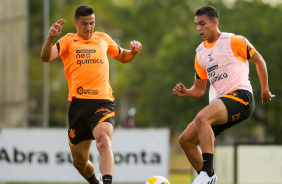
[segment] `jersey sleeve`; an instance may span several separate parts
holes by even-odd
[[[70,38],[69,40],[69,35],[65,35],[65,36],[61,38],[57,41],[53,47],[56,47],[58,51],[59,55],[59,56],[64,55],[67,51],[69,44],[70,40],[69,42]]]
[[[251,58],[252,56],[256,51],[252,44],[243,36],[239,35],[233,35],[230,40],[230,44],[231,44],[232,51],[235,57],[243,62],[247,61],[246,60]]]
[[[195,61],[195,72],[196,70],[195,74],[195,78],[198,79],[208,79],[208,76],[206,70],[201,67],[198,62],[197,56],[196,54]]]
[[[107,54],[109,54],[111,58],[115,57],[120,54],[121,50],[119,45],[117,44],[116,43],[110,36],[105,33],[104,34],[105,40],[107,41],[108,47]]]

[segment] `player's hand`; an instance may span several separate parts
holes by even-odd
[[[59,20],[54,24],[50,27],[49,32],[49,37],[54,39],[60,35],[61,33],[62,26],[66,21],[62,19]]]
[[[177,83],[179,84],[176,84],[175,88],[173,90],[173,94],[178,96],[183,97],[187,95],[187,90],[185,86],[181,83]]]
[[[275,95],[271,94],[271,92],[267,90],[267,91],[262,92],[261,96],[262,100],[262,104],[266,104],[265,103],[270,101],[271,99],[275,97]]]
[[[138,54],[138,52],[140,52],[142,48],[142,46],[140,42],[138,41],[134,41],[136,40],[130,42],[130,44],[131,54],[134,55]]]

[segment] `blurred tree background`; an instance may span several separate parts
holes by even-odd
[[[62,18],[66,20],[60,37],[69,32],[76,32],[72,22],[77,5],[86,4],[90,5],[94,8],[96,19],[96,31],[106,32],[122,47],[128,49],[130,40],[137,40],[141,42],[143,47],[141,52],[134,61],[128,64],[123,64],[113,59],[110,60],[111,66],[111,82],[116,100],[116,114],[117,127],[126,118],[127,112],[130,107],[136,108],[135,121],[136,127],[169,127],[173,134],[179,134],[195,116],[198,111],[208,104],[208,95],[195,99],[183,98],[174,96],[172,90],[177,83],[181,82],[188,87],[193,85],[195,72],[194,67],[195,49],[204,40],[198,35],[194,21],[194,10],[206,5],[213,5],[219,10],[220,16],[219,30],[223,32],[230,32],[244,36],[249,40],[265,59],[268,69],[270,91],[277,96],[269,103],[261,105],[260,84],[254,64],[250,62],[250,80],[253,87],[256,103],[255,112],[249,119],[229,130],[227,135],[219,136],[219,141],[231,142],[235,141],[269,142],[282,142],[282,101],[280,95],[282,91],[281,83],[282,55],[281,49],[282,15],[282,3],[273,4],[265,3],[260,0],[253,0],[245,1],[241,0],[233,1],[215,0],[211,1],[201,0],[197,1],[187,0],[105,0],[101,1],[87,0],[50,0],[50,26],[58,20]],[[43,63],[40,59],[40,52],[44,41],[43,20],[43,1],[29,0],[30,11],[29,32],[29,127],[42,127],[43,81]],[[66,127],[68,106],[67,98],[68,92],[63,66],[60,59],[50,62],[50,127]]]

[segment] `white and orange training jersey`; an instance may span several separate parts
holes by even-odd
[[[109,61],[107,55],[108,54],[112,57],[117,56],[120,52],[120,48],[107,34],[100,32],[94,32],[91,39],[85,40],[76,34],[70,33],[58,40],[58,42],[53,46],[57,48],[60,56],[64,65],[65,75],[68,83],[69,93],[68,101],[72,101],[73,98],[90,99],[101,99],[114,100],[112,89],[110,85],[109,76]]]
[[[235,35],[231,33],[222,33],[218,40],[212,43],[209,43],[206,41],[200,44],[196,50],[197,53],[195,58],[195,62],[196,78],[205,79],[209,79],[211,88],[210,89],[210,102],[214,100],[227,93],[237,89],[243,89],[252,92],[252,87],[249,80],[249,65],[248,60],[256,51],[254,47],[249,43],[247,39],[242,36]]]

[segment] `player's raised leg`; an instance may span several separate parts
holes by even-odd
[[[180,136],[179,139],[179,143],[184,152],[185,152],[186,156],[194,169],[196,170],[199,175],[200,172],[203,164],[202,153],[198,145],[199,145],[199,137],[198,133],[197,126],[194,120],[187,126],[187,127]]]
[[[197,127],[201,149],[202,150],[203,164],[201,171],[199,175],[193,182],[193,184],[206,184],[211,183],[216,181],[217,179],[216,175],[214,171],[213,165],[214,143],[215,137],[214,133],[212,129],[212,126],[217,125],[219,125],[227,123],[228,119],[228,115],[226,107],[222,101],[223,100],[219,99],[207,106],[198,113],[195,118],[195,123]]]
[[[214,151],[214,139],[215,137],[212,128],[212,126],[217,125],[219,125],[227,123],[228,119],[228,115],[226,107],[220,98],[217,100],[203,109],[196,115],[195,120],[197,127],[202,152],[205,153],[213,153]]]

